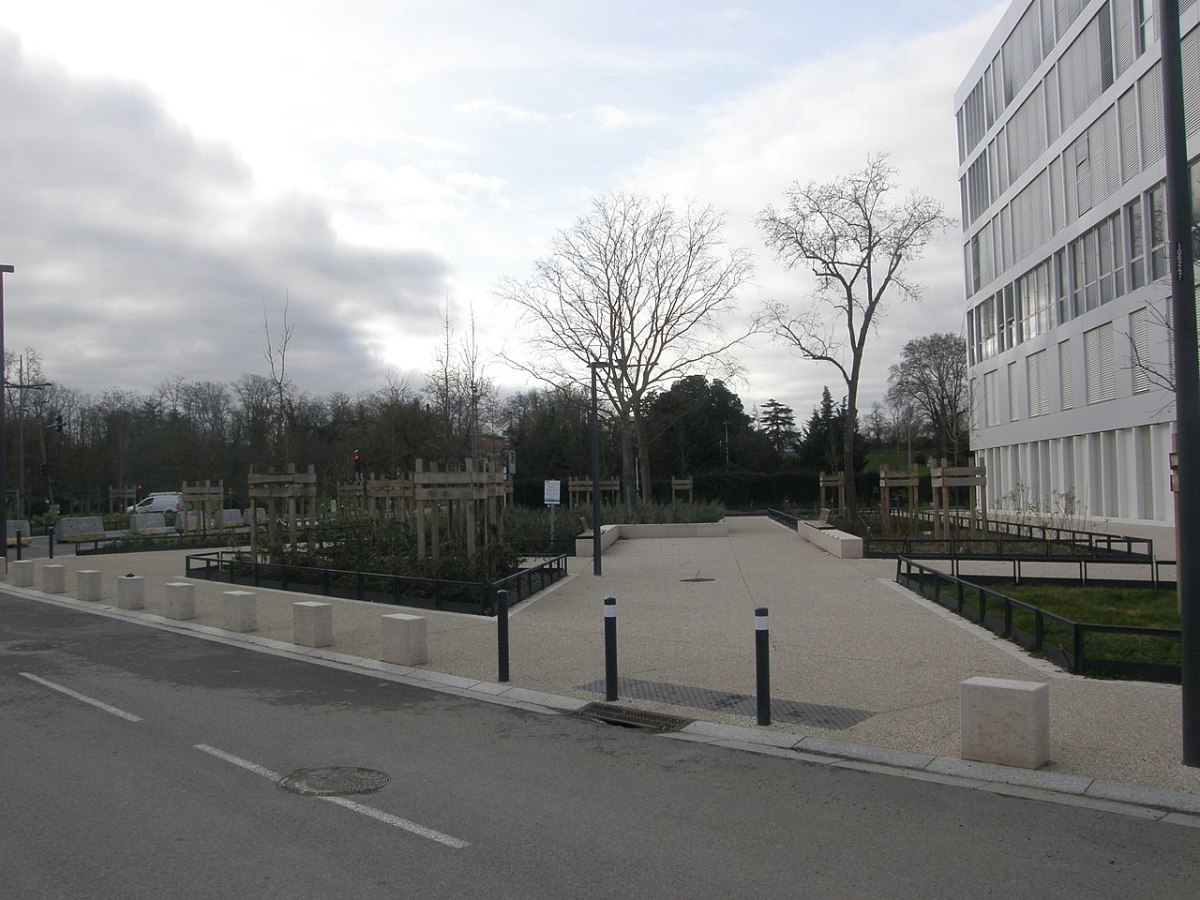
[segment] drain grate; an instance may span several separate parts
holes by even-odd
[[[312,769],[299,769],[281,778],[278,786],[290,792],[307,796],[337,796],[372,793],[381,789],[390,782],[390,776],[380,771],[356,767],[327,767]]]
[[[757,702],[753,695],[713,690],[685,685],[620,678],[617,683],[621,697],[647,700],[697,709],[728,712],[749,716],[756,716]],[[773,698],[771,704],[772,720],[780,723],[806,725],[841,731],[874,716],[873,712],[849,708],[829,706]],[[604,679],[577,686],[580,691],[600,693],[606,689]]]
[[[35,641],[13,644],[6,649],[13,652],[38,652],[52,650],[59,648],[62,644],[51,642],[42,642]]]
[[[699,583],[714,582],[716,579],[708,577],[695,577],[680,579],[680,583]]]
[[[676,731],[691,724],[691,720],[680,717],[610,704],[592,703],[575,712],[576,716],[604,723],[634,728],[641,728],[663,732]]]

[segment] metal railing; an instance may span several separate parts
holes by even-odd
[[[1179,651],[1181,640],[1181,630],[1080,623],[902,556],[897,558],[896,582],[992,632],[1052,661],[1071,672],[1101,674],[1115,677],[1178,683],[1181,676],[1181,665],[1122,658],[1090,637],[1103,635],[1122,636],[1132,639],[1127,645],[1136,648],[1139,643],[1168,641]]]
[[[241,551],[221,551],[213,553],[191,554],[186,557],[185,575],[192,578],[402,606],[495,616],[497,590],[508,590],[510,605],[519,602],[567,575],[566,556],[558,556],[491,583],[469,582],[372,573],[257,561]]]

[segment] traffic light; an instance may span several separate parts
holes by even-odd
[[[354,468],[356,472],[362,472],[362,460],[360,452],[357,449],[353,451],[353,458]]]
[[[61,433],[64,428],[64,417],[59,413],[56,417],[54,427],[57,432]]]

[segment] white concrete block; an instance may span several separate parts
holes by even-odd
[[[65,567],[61,565],[44,565],[42,570],[43,593],[62,594],[66,592],[66,574]]]
[[[102,572],[98,570],[81,570],[77,573],[77,597],[80,601],[99,602],[102,598]]]
[[[255,592],[250,591],[234,590],[223,592],[221,604],[222,626],[224,630],[235,632],[252,632],[257,630],[257,605]]]
[[[382,661],[395,664],[412,666],[423,665],[428,662],[427,621],[424,617],[397,613],[382,616]]]
[[[192,583],[180,582],[165,584],[165,606],[164,615],[168,618],[180,620],[189,620],[194,619],[196,614],[195,595],[195,587]]]
[[[8,561],[6,557],[0,557],[0,580],[7,580],[8,574]]]
[[[294,643],[301,646],[312,647],[324,647],[333,645],[333,607],[331,603],[312,601],[302,601],[293,603]]]
[[[1049,711],[1049,685],[1045,683],[981,677],[973,677],[960,683],[961,757],[966,759],[1036,770],[1049,761],[1050,726]]]
[[[34,564],[32,560],[16,560],[11,563],[11,582],[13,586],[22,587],[32,587],[34,583]]]
[[[145,605],[145,589],[144,578],[140,576],[122,576],[117,579],[117,607],[121,609],[142,609]]]

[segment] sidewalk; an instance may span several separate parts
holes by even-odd
[[[1050,682],[1051,762],[1037,773],[1042,784],[1080,787],[1094,780],[1144,789],[1190,793],[1200,813],[1200,771],[1181,766],[1181,699],[1179,686],[1090,680],[1069,675],[893,584],[893,560],[837,560],[811,546],[794,533],[764,518],[731,518],[728,537],[621,541],[603,555],[603,577],[594,577],[589,559],[572,559],[570,577],[512,610],[510,686],[585,701],[603,700],[603,597],[617,597],[621,703],[696,720],[752,730],[770,744],[817,751],[856,744],[860,758],[936,758],[958,764],[941,768],[969,774],[980,766],[959,761],[959,682],[976,675]],[[430,663],[426,674],[488,694],[498,694],[495,619],[418,610],[428,620]],[[147,614],[162,614],[164,583],[183,580],[183,551],[37,560],[37,568],[52,562],[66,566],[68,595],[73,594],[77,570],[98,569],[104,573],[104,606],[115,606],[115,578],[129,573],[146,577]],[[378,661],[380,616],[397,607],[335,599],[335,654]],[[769,607],[774,725],[758,730],[752,713],[730,696],[755,694],[754,609]],[[292,637],[291,602],[312,597],[259,589],[259,631],[249,639],[288,644]],[[219,623],[219,597],[227,584],[197,582],[197,625],[214,627]]]

